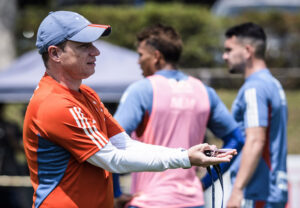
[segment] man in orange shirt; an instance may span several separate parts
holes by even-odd
[[[82,16],[73,12],[59,11],[50,13],[42,22],[38,31],[36,45],[44,61],[46,71],[32,97],[25,116],[23,137],[25,151],[30,171],[31,180],[34,190],[33,207],[98,207],[113,208],[113,190],[111,172],[122,173],[138,171],[160,171],[176,168],[189,168],[193,165],[206,166],[223,162],[228,162],[237,151],[232,151],[225,154],[221,154],[216,157],[205,157],[204,150],[212,150],[216,147],[205,144],[197,145],[187,150],[180,148],[175,149],[141,143],[131,139],[109,113],[95,92],[90,88],[81,84],[82,80],[94,74],[96,57],[100,54],[99,50],[91,43],[103,35],[108,35],[111,30],[110,26],[92,24]]]

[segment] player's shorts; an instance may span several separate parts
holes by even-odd
[[[286,207],[286,203],[275,203],[264,201],[256,200],[244,199],[242,203],[242,207],[240,208],[284,208]]]

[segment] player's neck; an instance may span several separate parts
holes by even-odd
[[[267,67],[264,60],[260,59],[256,59],[250,64],[248,64],[247,69],[246,67],[245,73],[244,75],[245,79],[249,77],[251,75],[256,72],[264,69],[267,68]]]
[[[81,79],[77,79],[75,80],[70,77],[63,75],[65,74],[59,73],[52,73],[52,71],[47,69],[46,71],[49,76],[50,76],[60,84],[70,89],[75,91],[79,91],[80,86],[82,82],[82,80]]]
[[[178,68],[173,64],[169,63],[168,63],[164,63],[166,64],[161,65],[158,70],[173,70]]]

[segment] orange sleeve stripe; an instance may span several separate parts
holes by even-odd
[[[112,26],[108,25],[103,25],[95,24],[91,24],[87,26],[94,27],[105,28],[106,29]]]

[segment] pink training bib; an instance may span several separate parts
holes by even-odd
[[[186,80],[177,81],[174,79],[168,79],[159,75],[154,75],[149,77],[153,88],[153,101],[152,112],[143,135],[138,138],[134,132],[133,138],[146,143],[175,148],[183,147],[187,149],[192,146],[203,142],[210,110],[210,105],[208,95],[205,87],[200,80],[190,77]],[[141,172],[132,174],[132,184],[131,191],[136,195],[129,205],[141,207],[162,208],[180,207],[199,206],[204,204],[203,193],[200,181],[196,174],[196,169],[193,167],[189,169],[174,169],[161,172]]]

